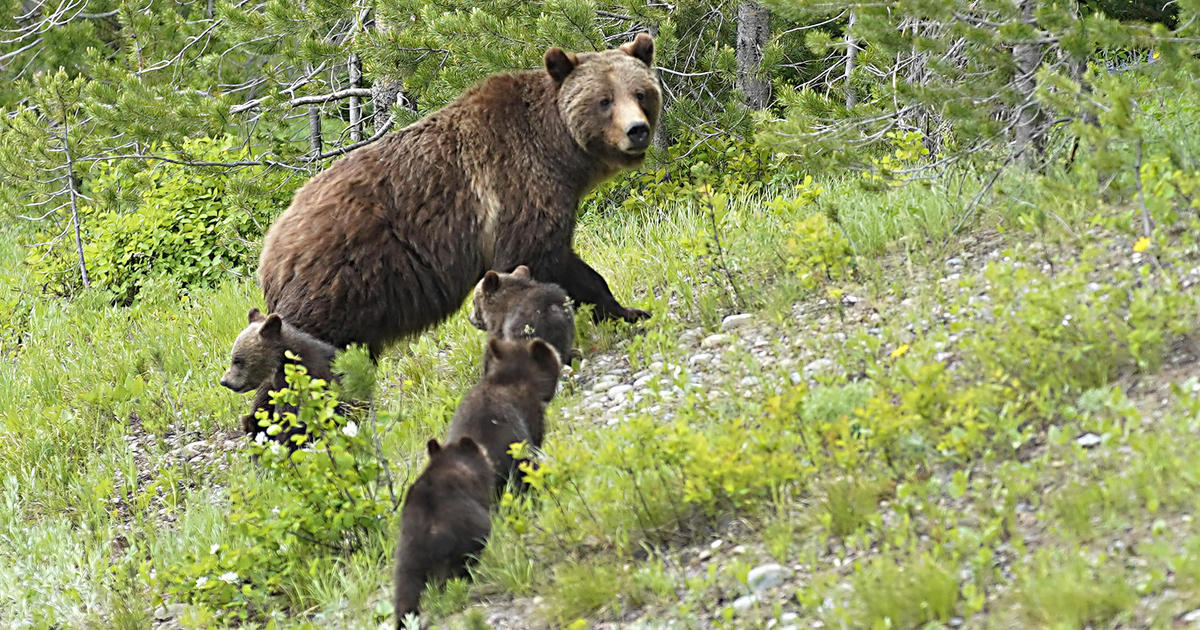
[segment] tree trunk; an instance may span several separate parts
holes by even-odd
[[[1042,49],[1041,44],[1030,43],[1013,45],[1013,56],[1017,70],[1014,85],[1021,101],[1017,107],[1014,131],[1014,154],[1027,165],[1033,163],[1040,153],[1043,140],[1041,131],[1042,113],[1035,99],[1036,82],[1035,73],[1041,61]],[[1021,0],[1022,22],[1036,26],[1034,19],[1035,0]]]
[[[737,77],[736,86],[745,96],[747,107],[756,110],[764,109],[768,105],[770,96],[770,82],[760,77],[763,53],[769,34],[769,11],[764,7],[752,1],[744,1],[739,6],[738,11],[736,59],[737,63]]]
[[[857,96],[851,83],[851,78],[855,65],[857,54],[859,49],[852,32],[856,22],[856,15],[854,11],[850,10],[847,24],[845,30],[846,57],[844,74],[845,90],[845,104],[847,109],[854,107],[857,103]]]
[[[322,125],[320,107],[311,105],[308,109],[309,125],[309,144],[314,157],[322,155]]]
[[[372,123],[376,133],[391,119],[391,109],[398,101],[406,108],[416,111],[415,105],[409,97],[403,91],[403,83],[401,79],[388,72],[384,71],[373,77],[372,90]],[[375,14],[374,23],[377,31],[382,34],[389,32],[393,26],[378,10],[377,4]]]
[[[362,128],[362,122],[361,101],[359,96],[351,96],[349,100],[349,135],[352,142],[360,141],[363,137]],[[362,79],[361,62],[357,54],[352,53],[348,65],[350,87],[354,89],[360,88]]]

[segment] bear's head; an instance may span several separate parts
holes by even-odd
[[[567,53],[556,47],[548,49],[544,57],[546,70],[558,87],[558,109],[573,138],[584,151],[615,170],[640,165],[651,142],[661,109],[661,93],[657,76],[653,68],[654,41],[650,35],[642,32],[632,41],[617,48],[595,53]]]
[[[278,314],[264,315],[256,308],[252,308],[248,315],[248,325],[238,336],[234,342],[230,367],[220,380],[221,385],[239,393],[250,391],[272,377],[279,367],[284,349],[284,342],[282,334],[282,321]]]
[[[549,402],[556,392],[562,364],[558,353],[553,346],[540,339],[506,341],[493,337],[488,340],[484,361],[485,371],[485,380],[494,385],[527,388],[529,394],[544,402]]]
[[[505,289],[514,286],[529,286],[534,284],[529,268],[524,265],[520,265],[510,273],[502,273],[489,270],[479,282],[476,287],[473,299],[473,310],[468,316],[468,320],[472,325],[481,330],[488,330],[491,320],[496,317],[502,317],[507,305],[501,304],[498,298]]]
[[[430,460],[426,471],[439,470],[442,476],[452,475],[459,478],[457,480],[449,479],[442,480],[468,485],[474,482],[483,481],[485,485],[490,484],[493,473],[492,465],[484,448],[469,436],[463,436],[455,441],[442,445],[435,439],[431,439],[426,443]]]

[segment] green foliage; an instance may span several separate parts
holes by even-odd
[[[861,606],[860,627],[881,628],[897,627],[902,628],[921,627],[928,622],[945,622],[954,614],[958,597],[958,583],[956,577],[934,557],[922,555],[916,558],[897,559],[885,556],[867,564],[854,578],[854,586]]]
[[[202,605],[229,620],[257,618],[269,609],[273,601],[286,593],[289,582],[303,575],[332,570],[345,556],[361,548],[371,536],[387,530],[387,516],[396,508],[387,496],[388,482],[371,440],[354,419],[348,420],[337,413],[338,399],[323,380],[309,378],[303,365],[289,364],[285,367],[288,387],[272,395],[273,404],[296,406],[298,413],[258,412],[259,425],[266,429],[249,451],[262,467],[262,479],[244,479],[230,488],[229,530],[224,542],[194,552],[160,579],[167,594],[182,601]],[[285,444],[266,437],[290,436]]]
[[[256,267],[259,243],[272,219],[288,204],[294,184],[282,172],[255,168],[213,174],[170,164],[148,169],[127,162],[100,166],[86,190],[90,201],[81,208],[85,259],[94,284],[108,291],[118,303],[129,304],[152,278],[164,279],[182,289],[214,286],[227,277],[249,277]],[[38,283],[53,294],[72,294],[81,287],[74,250],[67,242],[53,247],[32,249],[27,260]],[[200,160],[217,160],[248,155],[231,137],[217,140],[203,138],[184,142],[180,153]],[[51,234],[37,233],[36,240],[53,243]]]

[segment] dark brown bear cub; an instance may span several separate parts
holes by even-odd
[[[490,531],[490,504],[494,486],[492,467],[483,449],[468,436],[441,446],[434,439],[428,442],[429,463],[408,491],[401,513],[402,531],[396,554],[394,602],[397,628],[402,628],[405,615],[417,612],[420,597],[426,584],[464,575],[470,557],[482,551]]]
[[[545,408],[556,392],[561,366],[558,355],[552,346],[541,340],[506,341],[492,338],[488,341],[484,363],[486,367],[483,379],[463,398],[451,422],[447,440],[454,440],[464,436],[470,436],[485,449],[495,471],[497,489],[502,490],[514,473],[516,465],[508,451],[511,443],[523,441],[534,447],[540,447],[545,433]]]
[[[487,272],[477,286],[474,294],[473,309],[468,319],[476,327],[499,339],[514,340],[529,338],[540,338],[553,346],[565,364],[575,356],[573,348],[575,333],[574,313],[567,293],[559,286],[534,280],[528,267],[520,265],[511,273]]]
[[[239,393],[257,389],[250,413],[242,419],[243,428],[250,435],[261,431],[254,413],[263,408],[270,414],[276,410],[270,402],[270,391],[286,388],[285,373],[286,358],[284,352],[289,350],[300,358],[300,363],[305,366],[310,376],[331,382],[334,378],[331,364],[337,351],[335,347],[295,328],[274,313],[266,317],[255,307],[248,313],[248,324],[235,340],[232,351],[231,365],[219,381],[221,385]]]
[[[653,39],[642,33],[633,41],[605,52],[569,54],[556,47],[545,52],[543,70],[491,76],[438,111],[371,144],[355,150],[306,183],[266,235],[257,275],[270,310],[295,326],[340,348],[363,342],[376,357],[391,341],[435,325],[454,312],[487,270],[528,265],[535,279],[560,285],[576,304],[595,304],[595,316],[636,321],[650,316],[646,311],[620,305],[604,279],[571,249],[579,200],[593,185],[642,162],[659,118],[661,95],[653,64]]]

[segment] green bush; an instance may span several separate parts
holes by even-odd
[[[110,292],[117,303],[131,304],[149,278],[164,277],[180,287],[213,286],[228,275],[243,276],[253,272],[261,239],[272,219],[288,204],[297,180],[280,171],[253,167],[237,170],[207,172],[181,165],[122,162],[98,166],[96,175],[86,181],[88,202],[81,207],[81,238],[92,284]],[[40,285],[51,294],[69,295],[81,287],[76,250],[63,239],[48,250],[35,248],[26,259]],[[232,161],[248,157],[245,149],[238,149],[233,138],[187,140],[178,154],[189,160]],[[53,234],[41,234],[38,242],[54,242]]]
[[[286,369],[288,387],[273,395],[274,403],[297,405],[300,412],[268,415],[260,410],[258,417],[271,436],[302,425],[305,431],[290,438],[301,447],[294,451],[262,435],[249,449],[262,468],[261,478],[237,481],[230,491],[228,536],[224,541],[191,553],[185,561],[162,577],[164,592],[181,601],[201,605],[229,620],[255,619],[268,610],[272,599],[292,592],[291,582],[331,570],[345,556],[363,548],[370,538],[385,531],[396,505],[387,476],[368,431],[337,413],[338,399],[323,380],[309,378],[303,366],[289,365]]]

